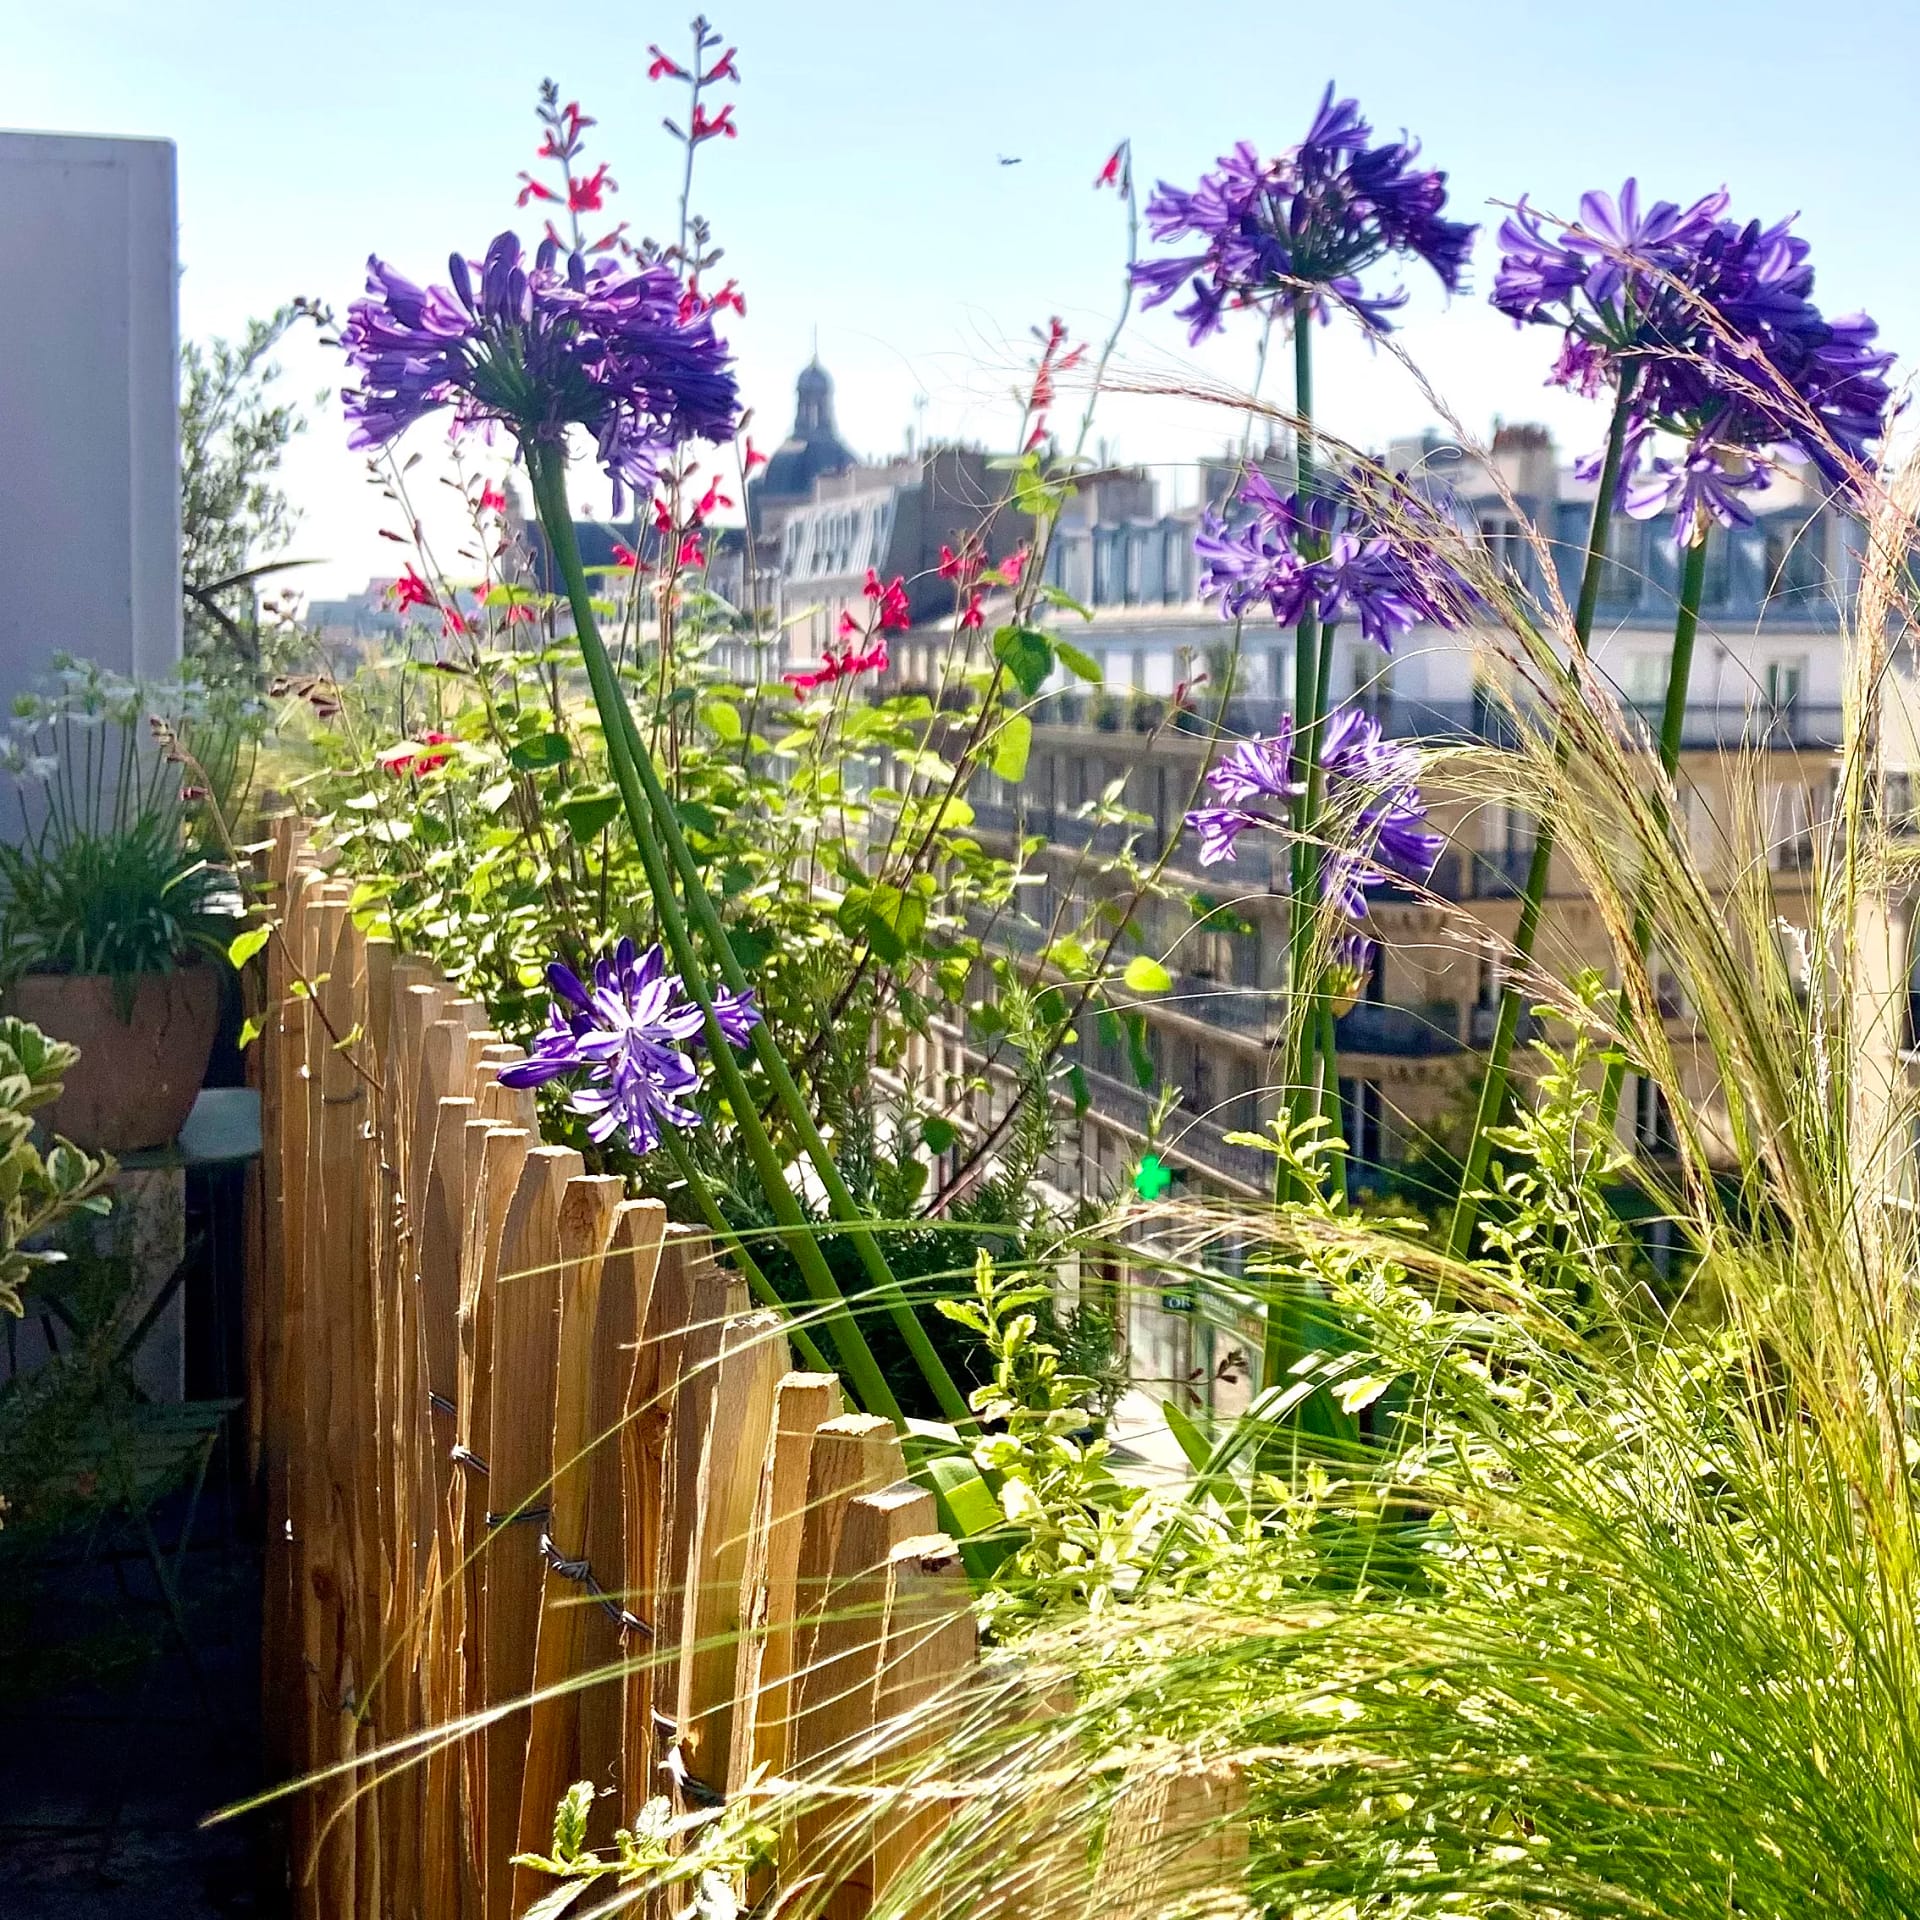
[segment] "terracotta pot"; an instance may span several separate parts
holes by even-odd
[[[130,1020],[123,1022],[114,1003],[114,981],[106,975],[29,974],[18,979],[7,996],[7,1010],[80,1049],[81,1058],[66,1077],[61,1098],[43,1112],[48,1129],[89,1150],[122,1153],[169,1145],[177,1136],[201,1088],[217,1030],[221,999],[221,974],[215,966],[195,964],[167,974],[141,975],[136,980]]]

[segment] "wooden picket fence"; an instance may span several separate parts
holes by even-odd
[[[532,1094],[499,1085],[501,1067],[521,1057],[437,971],[354,926],[349,892],[283,817],[259,872],[287,936],[267,950],[268,1015],[260,1051],[265,1143],[251,1305],[253,1443],[265,1499],[268,1558],[262,1666],[271,1762],[285,1778],[319,1776],[290,1802],[296,1913],[320,1920],[508,1920],[553,1886],[511,1856],[549,1850],[556,1801],[578,1779],[600,1789],[588,1835],[603,1846],[649,1797],[669,1792],[682,1810],[719,1803],[755,1777],[805,1777],[890,1727],[894,1745],[932,1738],[935,1701],[965,1695],[978,1659],[965,1572],[886,1420],[846,1412],[835,1376],[792,1369],[779,1315],[757,1310],[706,1241],[539,1136]],[[836,1855],[828,1912],[860,1920],[939,1828],[924,1804]],[[784,1835],[788,1863],[810,1838]]]

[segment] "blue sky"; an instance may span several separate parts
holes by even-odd
[[[1758,0],[1576,5],[1378,0],[1366,7],[1235,0],[866,4],[853,0],[712,0],[718,26],[741,49],[740,139],[704,148],[697,195],[749,296],[749,317],[728,323],[763,444],[779,439],[790,419],[792,380],[814,340],[837,381],[842,432],[863,453],[897,450],[922,403],[928,430],[1003,442],[1028,328],[1057,312],[1079,333],[1102,333],[1114,308],[1124,239],[1115,203],[1089,184],[1116,139],[1132,136],[1140,176],[1188,182],[1237,137],[1273,150],[1297,138],[1328,78],[1358,97],[1378,129],[1416,133],[1468,219],[1522,192],[1555,210],[1635,172],[1650,193],[1681,199],[1725,183],[1739,213],[1773,218],[1798,208],[1829,311],[1870,310],[1907,364],[1920,352],[1920,200],[1911,148],[1911,100],[1920,65],[1920,3],[1870,0],[1836,11]],[[513,187],[534,146],[533,91],[548,73],[600,118],[590,155],[610,161],[637,230],[665,230],[677,185],[677,152],[657,126],[668,100],[645,80],[646,43],[683,44],[683,7],[485,0],[64,0],[60,7],[14,8],[0,90],[0,125],[167,136],[179,143],[183,328],[227,332],[296,291],[345,305],[372,249],[421,275],[515,221]],[[1484,432],[1493,417],[1546,420],[1576,450],[1599,435],[1589,408],[1540,388],[1553,343],[1489,313],[1490,235],[1483,235],[1471,293],[1448,304],[1409,270],[1415,300],[1399,338],[1468,425]],[[394,565],[334,403],[319,413],[287,476],[307,515],[297,547],[330,563],[310,580],[327,592]],[[1431,409],[1393,363],[1340,336],[1323,349],[1320,400],[1329,427],[1367,445],[1428,422]],[[1218,408],[1160,396],[1116,398],[1100,422],[1117,455],[1176,467],[1237,431]],[[1195,357],[1164,312],[1134,325],[1122,357],[1132,379],[1245,383],[1253,344],[1243,332]],[[289,385],[301,394],[338,380],[330,355],[309,346],[288,356]]]

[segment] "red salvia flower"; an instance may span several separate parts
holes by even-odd
[[[617,189],[617,183],[611,179],[608,164],[603,162],[592,173],[570,180],[568,188],[568,206],[571,213],[604,210],[604,192]]]
[[[415,778],[444,766],[450,757],[447,751],[422,751],[421,748],[444,749],[453,744],[455,736],[444,731],[428,730],[421,734],[418,742],[408,742],[385,750],[376,756],[376,763],[384,767],[392,776]]]
[[[1113,151],[1096,177],[1094,184],[1096,188],[1111,187],[1122,193],[1126,192],[1130,184],[1128,161],[1129,142],[1122,141]]]
[[[547,202],[556,201],[559,197],[554,190],[530,174],[523,171],[519,176],[523,183],[515,204],[523,208],[532,200]]]
[[[506,496],[503,490],[486,484],[482,490],[479,501],[480,510],[504,513],[507,506]]]
[[[978,629],[984,625],[984,614],[982,608],[982,595],[979,589],[973,589],[958,624],[962,630]]]
[[[717,507],[731,507],[733,503],[731,497],[720,492],[720,479],[716,476],[695,509],[696,517],[703,520],[711,516]]]
[[[664,77],[683,79],[689,78],[687,71],[668,56],[656,45],[650,45],[648,50],[652,57],[647,76],[649,80],[656,81]]]
[[[740,77],[736,63],[737,48],[729,46],[712,68],[702,75],[701,85],[710,85],[722,79],[729,79],[739,83]]]
[[[700,535],[697,531],[688,534],[681,542],[675,564],[677,569],[704,568],[707,564],[707,557],[702,548]]]
[[[967,585],[978,576],[984,565],[984,556],[975,537],[968,536],[957,555],[948,545],[942,544],[937,572],[941,579],[961,585]]]
[[[433,606],[437,604],[436,596],[414,567],[410,564],[403,574],[387,591],[397,610],[403,612],[414,606]]]
[[[738,129],[732,119],[734,108],[730,102],[711,117],[703,104],[695,104],[689,136],[690,143],[697,144],[717,136],[733,139],[738,137]]]
[[[755,468],[766,464],[768,456],[755,448],[749,435],[745,442],[745,452],[743,470],[745,474],[751,475]]]
[[[641,564],[640,557],[634,550],[623,543],[615,542],[612,552],[614,565],[619,568],[631,571],[639,570]]]

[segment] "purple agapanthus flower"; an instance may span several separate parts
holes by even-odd
[[[552,239],[542,243],[530,268],[510,231],[491,242],[477,279],[464,257],[451,258],[449,287],[419,288],[376,258],[370,260],[367,297],[353,303],[340,340],[361,381],[343,395],[354,447],[384,446],[431,413],[451,406],[460,420],[503,422],[524,442],[558,445],[571,425],[587,429],[614,484],[616,516],[627,492],[649,491],[662,456],[689,439],[730,439],[738,417],[738,394],[729,356],[706,313],[683,312],[681,287],[667,266],[631,268],[612,258],[561,257]]]
[[[1368,295],[1358,275],[1391,254],[1425,260],[1450,293],[1459,289],[1475,226],[1445,219],[1445,174],[1416,166],[1418,144],[1407,140],[1371,145],[1372,130],[1352,100],[1336,101],[1330,84],[1304,141],[1273,160],[1262,160],[1253,145],[1241,141],[1190,191],[1161,182],[1146,206],[1149,229],[1160,242],[1192,237],[1203,250],[1140,262],[1133,270],[1146,307],[1156,306],[1190,289],[1190,303],[1178,310],[1194,343],[1221,328],[1226,310],[1288,302],[1304,290],[1323,320],[1334,303],[1348,305],[1373,331],[1388,331],[1388,314],[1404,303],[1406,294]]]
[[[1426,827],[1427,814],[1417,787],[1418,755],[1410,746],[1384,739],[1376,720],[1357,709],[1343,709],[1329,716],[1318,757],[1324,778],[1324,825],[1330,842],[1321,862],[1322,895],[1354,921],[1366,916],[1366,893],[1395,874],[1418,880],[1429,874],[1444,842]],[[1208,784],[1221,804],[1193,810],[1185,818],[1199,840],[1198,859],[1203,867],[1235,859],[1237,839],[1251,828],[1291,831],[1290,803],[1306,790],[1289,720],[1275,736],[1238,744],[1208,773]]]
[[[1814,303],[1809,249],[1784,220],[1770,227],[1726,218],[1727,194],[1713,193],[1684,208],[1666,201],[1643,208],[1636,181],[1628,180],[1619,197],[1586,194],[1577,221],[1559,228],[1522,202],[1500,229],[1502,260],[1491,302],[1516,320],[1563,327],[1563,346],[1550,379],[1591,396],[1632,369],[1635,382],[1618,505],[1643,516],[1671,508],[1682,545],[1701,537],[1708,520],[1736,526],[1752,518],[1740,496],[1764,488],[1779,457],[1805,458],[1830,485],[1843,486],[1884,430],[1892,396],[1886,375],[1894,357],[1875,348],[1876,326],[1862,314],[1829,321]],[[1684,440],[1682,456],[1636,472],[1637,457],[1655,430]]]
[[[1385,882],[1393,874],[1423,880],[1431,870],[1445,842],[1426,827],[1427,813],[1417,787],[1419,756],[1408,744],[1385,740],[1375,718],[1355,708],[1330,715],[1319,757],[1326,776],[1327,806],[1335,834],[1347,834],[1323,862],[1323,891],[1355,919],[1365,916],[1364,891]]]
[[[1305,791],[1293,764],[1293,729],[1291,716],[1282,716],[1275,735],[1242,741],[1230,748],[1208,774],[1208,784],[1219,799],[1229,805],[1242,806],[1266,800],[1288,800]]]
[[[568,1105],[588,1120],[589,1137],[603,1142],[619,1132],[636,1155],[658,1146],[663,1126],[687,1129],[700,1125],[700,1115],[686,1101],[700,1079],[689,1049],[700,1044],[705,1022],[701,1009],[684,994],[680,977],[667,972],[663,950],[657,943],[641,955],[632,938],[623,938],[613,952],[596,961],[588,984],[563,963],[553,962],[546,972],[554,997],[547,1026],[535,1039],[527,1061],[502,1070],[499,1081],[510,1087],[537,1087],[569,1074],[581,1074],[587,1083],[570,1091]],[[742,1046],[761,1017],[749,994],[715,996],[714,1019],[725,1039]]]
[[[1438,551],[1439,524],[1427,525],[1433,509],[1409,492],[1396,488],[1392,515],[1350,487],[1328,488],[1311,497],[1281,496],[1258,470],[1248,473],[1238,492],[1239,517],[1204,514],[1195,539],[1200,596],[1218,601],[1224,618],[1238,618],[1263,605],[1280,627],[1292,627],[1311,614],[1328,625],[1351,621],[1384,652],[1419,624],[1460,627],[1477,603],[1472,587]]]

